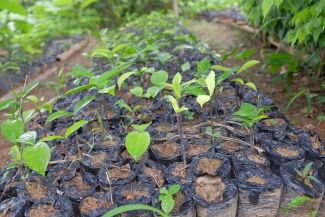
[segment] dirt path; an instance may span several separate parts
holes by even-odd
[[[254,38],[252,34],[236,28],[230,25],[218,22],[209,22],[204,20],[198,21],[191,20],[189,23],[188,28],[197,34],[200,40],[205,40],[211,38],[207,42],[212,50],[222,54],[230,51],[239,46],[238,52],[250,49],[254,49],[258,52],[249,59],[257,59],[261,62],[257,68],[256,66],[253,70],[241,74],[244,79],[254,82],[259,88],[259,92],[272,98],[275,103],[291,122],[297,127],[302,128],[305,130],[314,130],[319,123],[316,119],[318,114],[324,113],[325,109],[324,108],[313,103],[313,115],[308,115],[302,110],[306,109],[307,103],[306,96],[299,97],[293,105],[286,111],[285,108],[293,95],[288,94],[279,82],[272,86],[270,82],[272,78],[263,67],[266,60],[266,54],[275,53],[276,49],[263,46],[258,39]],[[292,87],[292,92],[296,93],[306,87],[310,87],[312,91],[320,91],[321,81],[316,81],[307,75],[301,74],[294,76]],[[227,67],[239,66],[243,64],[243,60],[236,60],[230,58],[223,63]],[[320,123],[320,135],[322,139],[325,139],[325,131],[324,123]]]
[[[51,65],[48,69],[53,69],[57,68],[56,72],[63,68],[64,68],[63,74],[73,70],[73,68],[77,63],[83,66],[87,67],[91,67],[92,63],[91,59],[80,54],[84,52],[90,52],[93,48],[95,41],[90,41],[87,46],[80,50],[76,52],[71,56],[63,62],[59,62]],[[44,97],[44,103],[55,97],[59,95],[58,94],[54,86],[59,82],[59,79],[54,72],[53,74],[49,76],[46,80],[40,81],[39,85],[35,89],[30,92],[30,95],[34,95],[39,98]],[[0,145],[1,149],[0,156],[0,168],[3,168],[5,164],[10,158],[8,155],[13,144],[9,141],[4,138],[0,132]],[[24,111],[35,108],[36,106],[35,104],[26,99],[23,101],[23,105]],[[0,123],[3,123],[6,119],[2,114],[0,117]]]

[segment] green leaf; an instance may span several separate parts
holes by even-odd
[[[40,108],[46,110],[51,114],[52,112],[52,108],[53,108],[51,104],[47,103],[43,104]]]
[[[63,97],[74,93],[81,92],[83,90],[87,89],[98,86],[94,84],[88,84],[86,85],[80,86],[76,88],[70,90],[65,93],[60,97]]]
[[[45,125],[51,121],[52,121],[61,117],[66,116],[72,116],[74,115],[70,112],[64,111],[65,110],[60,110],[50,115],[47,119],[45,123]]]
[[[255,84],[251,82],[248,82],[244,84],[244,85],[249,87],[256,91],[257,91],[256,85]]]
[[[124,212],[126,212],[134,210],[147,210],[152,211],[157,213],[163,217],[170,217],[163,212],[157,209],[147,205],[139,204],[133,204],[131,205],[126,205],[115,208],[109,211],[101,217],[112,217]]]
[[[316,182],[321,183],[318,179],[313,176],[308,176],[306,177]]]
[[[36,131],[29,131],[25,133],[20,136],[17,140],[17,142],[28,144],[30,144],[34,145],[37,137],[37,135]]]
[[[277,7],[278,9],[280,7],[283,1],[284,0],[274,0]]]
[[[244,85],[244,81],[240,78],[237,78],[230,80],[241,84]]]
[[[245,70],[259,63],[259,61],[255,60],[251,60],[249,61],[242,66],[237,72],[236,75],[238,75]],[[263,3],[266,1],[268,0],[264,0]]]
[[[3,122],[1,126],[1,131],[4,137],[9,140],[13,142],[17,142],[16,141],[24,132],[24,122],[20,119],[16,119],[14,120],[8,120]]]
[[[39,103],[40,101],[37,97],[33,95],[30,95],[26,97],[26,98],[35,103]]]
[[[26,123],[38,115],[38,113],[35,113],[35,109],[31,109],[26,111],[23,113],[23,119],[25,122]]]
[[[167,187],[163,187],[159,189],[159,193],[162,194],[166,194],[164,195],[169,194],[168,190],[165,188]]]
[[[153,87],[149,87],[147,90],[147,94],[148,92],[149,94],[152,98],[155,98],[158,93],[164,88],[164,86],[160,87],[156,86],[151,86]]]
[[[19,95],[20,98],[24,98],[27,94],[39,84],[39,82],[35,82],[31,84],[26,87]]]
[[[140,87],[135,87],[129,91],[138,97],[142,97],[143,91],[144,90]]]
[[[52,136],[48,136],[39,140],[39,142],[54,141],[52,140],[59,139],[64,139],[64,137],[62,136],[58,136],[54,135]]]
[[[301,196],[297,196],[291,200],[290,204],[284,208],[284,213],[286,213],[292,208],[298,206],[307,201],[311,199],[310,198],[304,195],[303,196],[299,197]]]
[[[145,153],[147,149],[150,144],[150,134],[147,132],[143,132],[131,131],[126,137],[125,141],[127,150],[136,162],[139,160],[143,153]]]
[[[269,106],[266,107],[262,108],[261,108],[257,111],[258,115],[259,115],[271,108],[275,106],[273,105]]]
[[[95,2],[97,2],[97,0],[84,0],[80,6],[81,11],[82,10],[91,4]]]
[[[168,190],[168,193],[172,195],[173,194],[177,193],[181,188],[180,184],[174,184],[171,186],[170,187]]]
[[[242,52],[237,54],[237,55],[234,56],[234,59],[245,59],[252,55],[256,53],[256,50],[254,49],[250,50],[246,50]]]
[[[170,54],[166,52],[162,52],[157,55],[157,58],[164,66],[170,57]]]
[[[29,146],[25,148],[24,148],[23,152],[22,157],[26,165],[31,169],[43,176],[45,176],[45,172],[49,161],[50,161],[51,155],[51,151],[47,144],[44,142],[39,142],[34,145],[36,146]]]
[[[175,112],[176,112],[177,108],[178,110],[179,108],[178,104],[176,100],[173,96],[169,95],[168,94],[169,101],[170,101]]]
[[[207,127],[206,129],[206,133],[212,135],[213,131],[212,132],[212,127]]]
[[[302,90],[295,94],[291,100],[289,102],[285,110],[287,110],[295,100],[305,92],[306,92],[308,88],[306,88]]]
[[[174,206],[174,202],[175,204],[173,197],[172,199],[172,195],[168,194],[167,194],[163,200],[161,202],[161,206],[163,211],[167,214],[169,214],[173,208]]]
[[[68,73],[64,76],[70,76],[83,77],[87,77],[92,78],[90,77],[95,77],[95,75],[89,72],[85,71],[73,71]]]
[[[310,169],[313,163],[314,162],[309,162],[311,163],[308,163],[305,167],[303,171],[303,177],[306,177],[307,176]]]
[[[180,82],[181,84],[182,77],[180,73],[176,73],[172,81],[173,88],[175,93],[175,97],[178,99],[182,98],[181,97],[181,87]]]
[[[98,93],[105,93],[109,94],[113,96],[115,96],[115,85],[111,85],[113,86],[108,86],[98,90]]]
[[[1,102],[0,103],[0,110],[6,109],[7,108],[12,105],[15,101],[15,99],[9,99],[5,100]]]
[[[131,126],[141,133],[145,131],[146,129],[152,122],[150,122],[150,123],[138,125],[136,124],[131,125]]]
[[[73,133],[76,131],[85,124],[86,124],[89,122],[85,120],[81,120],[77,122],[68,128],[66,132],[64,137],[67,138]]]
[[[12,13],[19,14],[23,16],[28,16],[28,12],[26,10],[19,2],[20,1],[14,0],[0,0],[0,9],[7,10]]]
[[[205,81],[209,91],[210,97],[213,95],[215,87],[215,72],[213,71],[211,71],[207,77]]]
[[[187,71],[191,69],[191,66],[189,61],[185,62],[185,63],[181,65],[182,72],[183,72]]]
[[[11,147],[11,151],[12,151],[15,157],[18,161],[20,161],[22,157],[21,154],[20,150],[18,146],[15,145]]]
[[[228,77],[234,73],[238,68],[239,67],[234,67],[230,69],[231,70],[226,71],[222,74],[216,78],[216,85],[218,85],[228,78]]]
[[[122,85],[127,78],[136,73],[137,72],[133,71],[131,72],[124,73],[118,78],[117,85],[118,83],[118,88],[121,89]]]
[[[189,93],[195,96],[201,95],[205,95],[206,93],[200,88],[196,86],[188,86],[184,88],[184,92]]]
[[[76,115],[78,112],[79,111],[84,107],[89,104],[93,99],[94,101],[95,97],[93,96],[89,96],[87,97],[86,97],[76,103],[76,104],[73,111],[73,115]]]
[[[197,98],[197,102],[200,104],[201,108],[202,108],[204,104],[210,100],[212,98],[208,95],[199,95]]]
[[[269,12],[274,3],[274,0],[263,0],[262,5],[263,14],[264,20],[266,16]]]
[[[126,44],[121,44],[115,47],[111,52],[112,53],[116,53],[122,50],[131,44],[132,43],[124,43]]]
[[[211,69],[213,69],[226,72],[227,71],[229,71],[229,69],[223,66],[219,65],[215,65],[211,66]]]
[[[151,81],[154,85],[159,86],[163,86],[163,83],[166,83],[168,79],[168,73],[165,71],[162,70],[154,72],[151,76]]]
[[[123,71],[127,69],[132,65],[133,65],[133,63],[127,62],[125,63],[124,63],[120,65],[112,70],[105,72],[101,75],[98,78],[96,82],[96,84],[97,86],[103,82],[107,81],[107,80],[112,78]]]
[[[176,115],[177,114],[188,110],[188,108],[182,107],[175,110]]]

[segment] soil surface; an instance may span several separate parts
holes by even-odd
[[[197,165],[197,170],[201,170],[204,173],[210,174],[216,172],[217,169],[222,165],[222,161],[218,159],[201,158]]]
[[[157,150],[161,155],[161,156],[166,157],[170,157],[175,155],[175,153],[179,153],[181,148],[180,145],[177,144],[172,142],[168,142],[164,144],[159,144],[155,143],[155,144],[151,146],[152,148]]]
[[[324,78],[321,79],[313,77],[302,71],[295,73],[293,79],[291,87],[292,88],[285,86],[285,82],[278,82],[273,85],[269,84],[273,77],[286,71],[284,67],[280,71],[273,75],[269,74],[267,68],[263,68],[263,64],[267,61],[266,54],[276,53],[277,48],[261,43],[257,36],[256,37],[251,33],[247,32],[223,22],[223,18],[220,17],[218,22],[210,22],[203,19],[199,20],[193,20],[189,21],[188,28],[195,32],[200,40],[209,40],[205,43],[209,44],[211,50],[214,50],[222,56],[226,53],[232,51],[235,47],[239,47],[237,53],[252,49],[256,49],[256,54],[252,55],[249,59],[259,60],[260,64],[249,70],[244,71],[241,75],[246,81],[251,81],[255,83],[259,89],[258,91],[263,94],[271,97],[278,108],[285,114],[287,119],[296,127],[301,128],[304,130],[315,130],[316,126],[321,123],[319,127],[320,131],[319,133],[322,140],[325,140],[325,124],[316,120],[317,116],[325,113],[325,107],[312,102],[312,113],[310,114],[306,113],[307,104],[306,95],[304,94],[297,99],[287,111],[286,108],[289,101],[296,93],[305,88],[309,87],[312,95],[314,93],[324,95],[321,91],[321,84],[324,83]],[[243,66],[243,61],[239,59],[235,59],[230,57],[222,64],[226,67]]]
[[[209,203],[213,202],[216,203],[221,202],[223,199],[223,192],[226,186],[222,181],[221,177],[217,176],[214,176],[204,175],[199,177],[198,177],[195,182],[195,190],[199,196],[205,200]]]
[[[299,151],[297,150],[292,150],[285,148],[274,148],[272,149],[283,156],[289,157],[290,156],[295,156],[299,155]]]
[[[181,178],[180,179],[182,183],[186,183],[185,176],[186,178],[186,171],[187,171],[183,164],[177,164],[174,169],[172,173],[173,176],[177,176]]]
[[[122,196],[126,198],[128,200],[133,200],[138,196],[140,196],[147,197],[149,193],[147,190],[123,190],[122,192]]]
[[[92,161],[93,164],[98,165],[102,163],[107,156],[107,153],[105,152],[101,152],[100,154],[96,155],[93,156]]]
[[[165,182],[164,175],[163,177],[163,172],[161,170],[157,170],[149,167],[145,167],[144,171],[148,176],[152,177],[153,181],[159,186],[163,186]]]
[[[81,213],[84,214],[95,209],[100,208],[107,208],[111,206],[111,202],[104,199],[100,199],[93,197],[89,197],[91,196],[87,197],[86,197],[82,200],[80,208]]]
[[[182,192],[180,191],[176,192],[178,193],[172,195],[172,196],[174,200],[175,201],[174,206],[171,212],[178,212],[181,206],[184,202],[185,197],[184,196]]]
[[[230,153],[235,151],[240,150],[244,148],[244,146],[241,146],[236,143],[236,142],[231,141],[227,141],[221,144],[221,145],[223,149]]]
[[[50,216],[56,213],[60,212],[60,211],[54,208],[52,204],[42,204],[44,205],[40,205],[35,209],[31,209],[28,213],[29,216]]]
[[[50,195],[50,193],[49,189],[45,187],[37,182],[27,182],[26,181],[25,186],[28,192],[32,198],[35,201]]]
[[[252,182],[263,185],[264,184],[266,183],[266,180],[263,178],[259,176],[251,176],[250,178],[245,181],[248,182]]]

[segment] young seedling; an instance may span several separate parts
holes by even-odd
[[[124,108],[130,112],[131,112],[132,116],[130,117],[131,121],[131,123],[134,123],[136,120],[137,112],[141,107],[141,105],[136,105],[133,109],[126,103],[125,102],[125,101],[121,99],[122,100],[119,100],[114,104],[117,105],[121,108]]]
[[[134,160],[138,163],[141,157],[146,151],[150,144],[151,138],[150,139],[150,134],[147,132],[145,132],[146,129],[151,123],[152,122],[145,124],[138,125],[134,124],[131,126],[137,130],[129,133],[126,137],[125,141],[127,150]]]
[[[232,118],[233,120],[237,120],[242,122],[247,129],[248,127],[250,134],[250,142],[251,146],[250,150],[250,154],[253,154],[254,148],[254,124],[258,121],[266,118],[269,116],[262,115],[263,112],[269,109],[274,106],[269,106],[258,110],[251,104],[247,103],[243,103],[241,106],[240,110],[234,113],[233,112]]]
[[[302,172],[296,169],[295,170],[298,175],[299,175],[299,179],[306,185],[311,188],[312,188],[310,181],[311,180],[315,181],[316,182],[320,183],[320,181],[316,178],[313,176],[309,175],[310,169],[313,163],[314,162],[311,162],[307,164],[304,168]]]
[[[309,215],[311,217],[315,217],[317,213],[317,211],[314,211],[313,208],[313,200],[310,198],[304,195],[300,196],[297,196],[291,200],[290,204],[284,208],[284,213],[287,213],[290,209],[298,206],[308,201],[309,201],[310,205],[309,208],[310,206]]]
[[[39,98],[33,95],[30,95],[26,97],[28,99],[33,102],[37,105],[36,109],[34,110],[37,115],[38,113],[41,121],[42,119],[42,113],[44,110],[49,112],[51,115],[52,111],[52,106],[51,102],[47,102],[42,105],[39,104],[44,101],[44,97],[42,97],[39,99],[37,99]]]
[[[185,111],[184,114],[184,118],[188,120],[193,120],[194,116],[194,112]]]
[[[169,214],[172,210],[174,207],[175,202],[173,198],[173,194],[175,194],[179,191],[181,187],[180,184],[173,184],[172,187],[171,185],[167,191],[166,187],[160,188],[159,192],[160,194],[158,198],[158,201],[161,202],[161,207],[163,211],[167,214]]]

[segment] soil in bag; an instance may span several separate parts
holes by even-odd
[[[216,217],[235,217],[237,210],[237,203],[238,199],[237,188],[235,184],[228,178],[223,178],[218,176],[202,175],[204,176],[197,177],[195,181],[195,190],[193,196],[193,198],[197,205],[197,216]]]
[[[306,162],[295,160],[297,161],[291,161],[283,164],[280,169],[280,174],[283,180],[284,184],[283,191],[278,212],[278,217],[287,216],[295,216],[308,217],[310,211],[318,211],[321,202],[323,197],[324,191],[324,184],[320,182],[317,182],[311,179],[307,178],[303,181],[296,171],[297,170],[302,172],[308,162]],[[284,211],[283,211],[285,207],[289,205],[294,198],[298,196],[300,197],[304,195],[308,197],[312,200],[312,207],[309,200],[308,201],[290,209],[285,215]],[[313,176],[319,180],[318,172],[315,168],[315,165],[313,165],[308,175]],[[305,184],[305,182],[309,183],[309,186]]]
[[[190,186],[192,185],[194,180],[194,176],[189,167],[190,167],[190,164],[189,164],[184,167],[184,164],[181,162],[171,164],[166,170],[165,168],[164,172],[167,183],[171,184],[176,183],[180,184],[181,183]]]
[[[145,163],[140,169],[140,171],[138,175],[137,180],[142,183],[155,183],[157,186],[159,188],[165,184],[165,176],[163,172],[166,169],[164,165],[160,164],[149,159],[145,162]]]
[[[29,209],[31,205],[30,202],[19,197],[12,197],[1,202],[0,205],[0,216],[5,217],[20,217],[24,215],[25,211]]]
[[[153,157],[157,162],[161,163],[166,166],[167,166],[180,160],[182,147],[181,148],[181,144],[176,142],[175,140],[170,140],[172,141],[154,141],[152,145],[151,143],[150,150]],[[186,147],[187,143],[183,142],[183,144],[185,147],[185,151],[187,150],[188,146]]]
[[[236,179],[236,181],[238,188],[238,204],[237,215],[243,217],[249,217],[253,216],[260,217],[273,217],[277,214],[279,206],[283,185],[281,178],[271,171],[263,169],[252,169],[245,172],[239,173]]]

